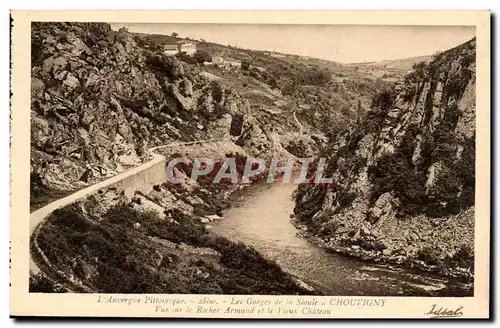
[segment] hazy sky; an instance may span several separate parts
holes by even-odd
[[[395,59],[425,55],[430,55],[438,51],[446,50],[466,41],[475,36],[475,27],[457,26],[380,26],[346,25],[282,25],[260,24],[142,24],[111,24],[114,29],[124,26],[132,32],[138,32],[170,35],[174,31],[181,37],[189,37],[195,39],[200,39],[226,45],[238,46],[242,48],[273,51],[321,58],[346,63]]]

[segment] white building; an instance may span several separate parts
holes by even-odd
[[[163,51],[166,55],[171,56],[173,56],[181,52],[185,52],[188,55],[193,56],[196,51],[196,47],[193,43],[184,41],[181,41],[175,44],[167,44],[163,46]]]
[[[212,63],[215,64],[221,64],[225,61],[224,60],[220,55],[216,55],[212,56]]]
[[[195,45],[193,43],[189,42],[183,42],[179,44],[179,52],[184,52],[188,55],[193,56],[196,51],[197,50]]]
[[[177,54],[179,52],[179,48],[177,44],[166,44],[168,45],[164,45],[163,50],[165,54],[169,56],[173,56]]]

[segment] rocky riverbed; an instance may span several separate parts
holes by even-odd
[[[452,233],[450,227],[443,227],[447,222],[439,222],[430,228],[428,219],[419,220],[415,219],[410,226],[405,225],[407,233],[381,236],[376,236],[367,229],[354,228],[351,234],[338,234],[320,237],[308,230],[307,226],[294,219],[292,214],[292,222],[298,229],[298,236],[306,239],[330,252],[341,254],[346,256],[360,259],[369,263],[376,263],[391,264],[403,267],[419,272],[427,272],[462,281],[472,286],[474,279],[474,263],[473,250],[463,246],[463,239],[453,243],[449,237],[450,233],[459,234],[456,227]],[[473,222],[473,209],[463,214],[468,217],[468,223]],[[441,243],[442,240],[450,240],[448,244]],[[428,238],[422,238],[421,235],[427,233]]]

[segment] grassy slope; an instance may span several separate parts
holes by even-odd
[[[39,244],[52,264],[67,275],[72,275],[97,292],[116,293],[184,293],[211,294],[308,294],[311,293],[297,286],[288,274],[284,273],[277,264],[264,258],[254,249],[211,234],[195,216],[186,215],[179,211],[174,211],[171,219],[163,219],[156,212],[131,209],[132,203],[123,202],[112,207],[99,217],[86,216],[82,210],[92,204],[90,200],[79,205],[68,206],[55,212],[40,232]],[[32,287],[32,291],[46,291],[46,282],[39,278],[38,285]]]

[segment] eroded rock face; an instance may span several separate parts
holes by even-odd
[[[45,86],[43,82],[39,79],[35,78],[33,78],[31,82],[31,102],[33,102],[39,100],[44,94]]]
[[[247,148],[251,150],[254,156],[261,154],[267,150],[272,146],[268,136],[266,133],[259,125],[254,119],[249,119],[245,121],[243,127],[243,131],[236,143],[240,146]]]
[[[389,193],[385,193],[380,196],[372,207],[370,208],[369,213],[371,223],[375,225],[377,224],[380,225],[383,223],[380,221],[389,216],[394,215],[396,205],[396,201],[393,196]]]
[[[347,137],[330,146],[332,150],[329,165],[335,183],[327,189],[319,203],[313,187],[305,187],[297,193],[295,214],[300,221],[335,244],[342,243],[359,242],[359,238],[370,241],[377,241],[384,247],[384,255],[391,256],[400,255],[417,257],[424,247],[434,247],[443,257],[454,252],[463,245],[473,247],[473,217],[475,169],[475,39],[438,55],[427,65],[419,66],[392,90],[381,94],[375,99],[373,108]],[[445,226],[439,224],[443,218],[449,218],[448,223],[456,219],[457,225],[450,224]],[[442,230],[433,228],[437,223]]]

